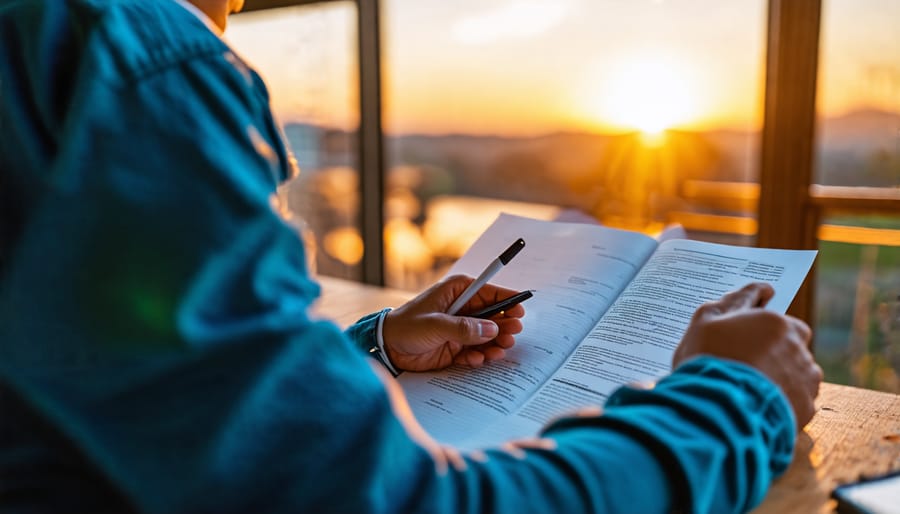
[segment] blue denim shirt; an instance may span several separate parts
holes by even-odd
[[[356,346],[370,346],[371,317],[345,334],[331,322],[310,319],[309,308],[320,291],[306,271],[302,243],[271,209],[268,198],[289,168],[261,79],[201,22],[172,0],[17,0],[0,5],[0,331],[0,509],[4,512],[512,512],[743,512],[761,501],[772,479],[790,462],[796,432],[791,412],[781,391],[756,371],[736,363],[702,357],[684,365],[650,390],[623,388],[611,397],[602,416],[570,417],[547,427],[542,436],[555,440],[556,449],[528,449],[520,455],[490,449],[484,459],[464,456],[465,467],[441,468],[435,453],[413,440],[392,409],[388,392]]]

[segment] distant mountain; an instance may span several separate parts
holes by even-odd
[[[601,148],[620,135],[583,132],[558,132],[537,136],[478,135],[453,133],[447,134],[412,134],[386,135],[388,151],[421,147],[426,154],[426,149],[443,149],[464,148],[492,153],[501,148],[512,150],[524,148],[555,148],[560,146]],[[820,142],[817,146],[839,151],[854,150],[864,153],[880,148],[897,150],[900,143],[900,112],[891,112],[872,109],[865,109],[850,112],[842,115],[818,120],[816,136]],[[754,152],[758,143],[747,143],[757,139],[754,131],[724,129],[700,132],[708,139],[720,143],[729,150],[737,150],[741,153]],[[297,145],[305,149],[309,148],[309,137],[316,133],[334,138],[346,137],[352,138],[352,133],[332,128],[303,123],[288,123],[284,129],[292,144],[303,142]],[[675,131],[683,134],[687,131]]]
[[[853,151],[857,153],[870,153],[874,150],[883,149],[896,151],[900,152],[900,113],[895,113],[876,110],[858,110],[836,117],[821,119],[817,127],[818,132],[816,136],[820,142],[818,146],[833,151]]]
[[[819,183],[840,186],[859,186],[896,187],[900,182],[900,114],[875,110],[860,110],[841,116],[822,120],[817,127],[816,174],[815,180]]]
[[[407,165],[426,167],[453,178],[455,190],[461,194],[496,189],[500,183],[509,197],[520,198],[538,195],[547,200],[560,200],[559,195],[571,195],[571,188],[595,182],[600,174],[617,172],[609,171],[632,157],[639,137],[635,134],[603,134],[583,132],[560,132],[537,136],[514,136],[455,134],[412,134],[388,135],[385,140],[387,162],[392,166]],[[831,184],[859,184],[861,180],[872,185],[884,185],[893,182],[892,162],[884,163],[885,157],[900,160],[900,114],[875,110],[859,110],[835,117],[821,119],[817,124],[817,168],[820,181]],[[665,166],[677,168],[682,178],[715,178],[734,181],[755,181],[758,173],[759,132],[746,130],[714,130],[705,132],[671,131],[668,135]],[[285,131],[304,167],[346,166],[354,163],[355,135],[345,131],[303,124],[288,124]]]

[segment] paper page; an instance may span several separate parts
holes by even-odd
[[[738,247],[686,240],[671,240],[662,243],[646,265],[561,368],[515,416],[544,422],[567,411],[588,405],[602,405],[610,393],[623,384],[654,381],[670,372],[672,356],[697,307],[754,281],[764,281],[772,284],[777,292],[766,308],[782,313],[786,311],[808,272],[816,255],[816,251],[796,251]]]
[[[508,418],[543,382],[561,366],[573,349],[586,335],[653,252],[657,242],[644,235],[587,224],[549,222],[503,214],[497,219],[449,272],[476,276],[518,237],[524,238],[527,246],[490,281],[517,290],[534,289],[534,297],[525,302],[524,330],[516,338],[516,346],[507,352],[506,358],[479,369],[456,367],[434,373],[404,373],[398,379],[418,420],[438,441],[463,447],[481,447],[478,429],[496,420]]]
[[[682,225],[675,223],[677,224],[669,224],[657,234],[653,237],[660,243],[670,240],[677,239],[687,239],[687,233]]]

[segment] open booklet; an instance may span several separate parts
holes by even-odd
[[[402,374],[398,379],[419,422],[436,440],[466,450],[498,445],[512,439],[535,436],[550,419],[585,406],[602,405],[615,388],[628,383],[653,381],[670,372],[672,355],[697,307],[753,281],[771,282],[776,292],[766,308],[785,313],[811,266],[817,252],[738,247],[681,239],[668,239],[661,242],[643,234],[587,224],[544,221],[502,214],[481,236],[449,272],[475,276],[511,243],[521,236],[527,246],[492,279],[493,283],[518,290],[535,289],[534,297],[525,302],[524,329],[504,359],[477,369],[455,366],[436,372]]]

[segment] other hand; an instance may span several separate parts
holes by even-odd
[[[463,275],[454,275],[436,284],[406,304],[388,313],[384,321],[383,330],[385,349],[388,357],[397,368],[412,371],[422,371],[440,369],[454,363],[476,367],[481,366],[484,362],[503,358],[506,350],[515,344],[514,335],[522,331],[521,318],[525,311],[520,304],[489,320],[468,317],[464,314],[479,309],[516,294],[516,291],[489,284],[485,285],[461,310],[459,315],[447,315],[446,310],[474,279]]]
[[[694,356],[706,354],[742,362],[751,365],[766,375],[779,386],[792,405],[800,429],[806,425],[815,412],[814,401],[824,374],[809,350],[811,331],[807,324],[796,318],[761,309],[774,295],[773,287],[764,283],[753,283],[724,296],[719,300],[702,305],[696,312],[673,358],[673,367]]]

